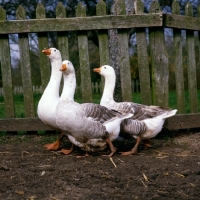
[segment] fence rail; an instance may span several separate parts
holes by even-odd
[[[92,89],[92,93],[102,93],[103,91],[102,83],[100,82],[92,82],[91,85]],[[132,85],[132,90],[133,94],[135,92],[139,92],[140,90],[139,80],[137,79],[135,79],[131,81]],[[42,85],[38,86],[34,86],[32,87],[33,93],[34,94],[42,94],[44,90],[43,89]],[[13,94],[16,95],[22,95],[23,93],[23,87],[21,86],[15,86],[13,89]],[[75,91],[75,93],[80,94],[81,94],[81,85],[77,85]],[[3,87],[0,87],[0,96],[4,96],[4,92]]]
[[[60,2],[57,6],[55,19],[49,19],[45,17],[45,9],[43,5],[39,3],[36,8],[36,19],[26,19],[26,13],[23,7],[19,6],[16,12],[16,20],[6,20],[6,11],[0,7],[0,55],[5,111],[6,119],[0,119],[0,131],[16,130],[47,130],[46,126],[42,124],[35,113],[33,97],[34,91],[31,77],[30,48],[28,33],[36,33],[38,38],[39,62],[42,85],[42,91],[46,87],[50,76],[50,65],[47,57],[42,54],[43,47],[48,47],[48,32],[57,32],[58,44],[58,48],[61,52],[63,60],[70,59],[68,35],[70,31],[76,31],[77,35],[79,58],[81,81],[80,89],[82,96],[83,102],[92,102],[92,86],[90,74],[90,64],[87,31],[96,30],[98,38],[98,50],[100,65],[106,64],[110,64],[109,45],[109,40],[108,33],[110,29],[117,29],[117,33],[119,49],[117,53],[120,70],[120,81],[123,101],[131,101],[133,84],[131,84],[129,45],[129,40],[127,29],[133,28],[136,32],[137,54],[137,60],[139,75],[139,87],[142,103],[148,105],[152,104],[163,106],[168,106],[169,96],[169,62],[171,61],[166,48],[166,42],[164,38],[164,28],[172,28],[173,32],[173,57],[175,68],[175,76],[177,99],[177,109],[181,115],[177,115],[166,121],[166,127],[170,129],[191,128],[200,127],[200,115],[198,111],[197,78],[197,68],[200,64],[195,55],[199,55],[200,49],[199,32],[197,32],[198,39],[197,50],[195,47],[194,31],[200,31],[200,5],[197,10],[197,17],[193,17],[193,8],[189,2],[185,7],[185,15],[180,15],[180,9],[178,1],[174,1],[172,5],[172,14],[162,14],[159,3],[154,0],[151,4],[149,13],[144,13],[144,7],[141,0],[135,0],[134,10],[136,14],[126,15],[126,9],[124,0],[120,0],[116,1],[116,15],[106,15],[106,5],[104,1],[100,0],[96,7],[96,16],[86,17],[86,9],[80,2],[77,6],[76,13],[76,17],[70,18],[66,18],[66,9]],[[9,35],[14,33],[18,35],[18,42],[20,54],[20,63],[24,101],[25,115],[25,119],[15,119],[15,113],[13,96],[15,92],[12,82],[10,46],[9,41]],[[184,61],[187,66],[187,75],[189,95],[190,114],[185,114],[186,110],[185,105],[185,93],[183,65]],[[185,62],[182,53],[183,49],[182,42],[181,30],[186,30],[186,43],[185,47],[187,54],[187,58]],[[99,86],[93,86],[94,90],[99,90]],[[36,127],[38,122],[40,125]]]

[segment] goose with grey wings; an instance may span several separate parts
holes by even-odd
[[[116,76],[114,68],[108,65],[101,66],[103,67],[93,69],[93,71],[98,73],[103,76],[104,76],[105,80],[105,84],[102,97],[100,103],[100,105],[104,106],[110,109],[114,109],[120,112],[127,113],[132,113],[133,115],[132,117],[123,121],[121,125],[122,132],[126,133],[133,137],[137,140],[135,145],[130,151],[126,152],[122,152],[122,155],[129,155],[136,154],[138,146],[141,140],[146,140],[150,139],[154,137],[161,131],[166,118],[170,117],[176,114],[177,110],[176,109],[172,110],[168,108],[163,108],[159,106],[155,106],[153,105],[149,106],[131,102],[115,102],[113,98],[113,93],[115,88]]]
[[[133,114],[120,112],[113,110],[107,108],[98,104],[88,103],[80,104],[74,101],[74,96],[76,85],[76,81],[75,70],[72,63],[67,60],[62,62],[61,70],[63,73],[64,81],[64,85],[62,93],[56,108],[56,124],[63,132],[67,131],[67,135],[69,139],[74,145],[78,146],[86,152],[86,157],[88,154],[88,152],[92,152],[105,149],[108,143],[110,148],[111,152],[108,156],[112,156],[116,152],[116,148],[113,146],[112,141],[118,137],[120,130],[120,124],[124,119],[132,117]]]

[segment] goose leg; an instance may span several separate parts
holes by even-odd
[[[76,158],[80,158],[91,157],[91,156],[87,151],[86,154],[82,156],[76,156]]]
[[[138,146],[141,140],[141,139],[142,138],[138,137],[135,145],[131,151],[125,152],[120,152],[122,156],[123,154],[123,156],[130,155],[137,154],[137,152]]]
[[[58,150],[58,149],[60,145],[61,139],[65,136],[62,132],[60,136],[55,142],[48,144],[44,145],[44,147],[48,150]]]
[[[104,155],[102,156],[112,157],[115,153],[117,149],[116,149],[110,140],[109,138],[110,137],[106,138],[106,142],[107,142],[110,148],[111,152],[109,155]]]
[[[148,139],[142,141],[146,147],[153,147],[151,145],[151,141]]]
[[[71,148],[67,150],[65,149],[61,149],[59,152],[64,154],[67,155],[71,153],[73,151],[74,145],[72,144]]]

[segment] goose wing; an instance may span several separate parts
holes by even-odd
[[[109,121],[109,120],[118,116],[121,117],[123,114],[115,110],[109,109],[105,107],[98,104],[88,103],[83,103],[85,104],[81,104],[81,108],[83,111],[86,117],[94,121],[99,121],[103,124],[104,122]]]

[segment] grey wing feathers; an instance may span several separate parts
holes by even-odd
[[[124,112],[129,113],[127,112],[134,114],[131,119],[143,120],[147,118],[152,118],[162,114],[169,111],[170,110],[172,110],[168,108],[164,108],[159,106],[148,106],[140,104],[129,102],[123,102],[119,104],[118,104],[116,108],[116,110],[117,110],[124,113]]]
[[[123,115],[120,112],[113,110],[108,109],[105,107],[98,104],[88,103],[83,103],[85,104],[81,104],[83,110],[84,110],[86,118],[87,117],[93,118],[93,120],[98,121],[99,121],[103,124],[106,120],[107,121],[112,118],[116,117],[118,115]]]

